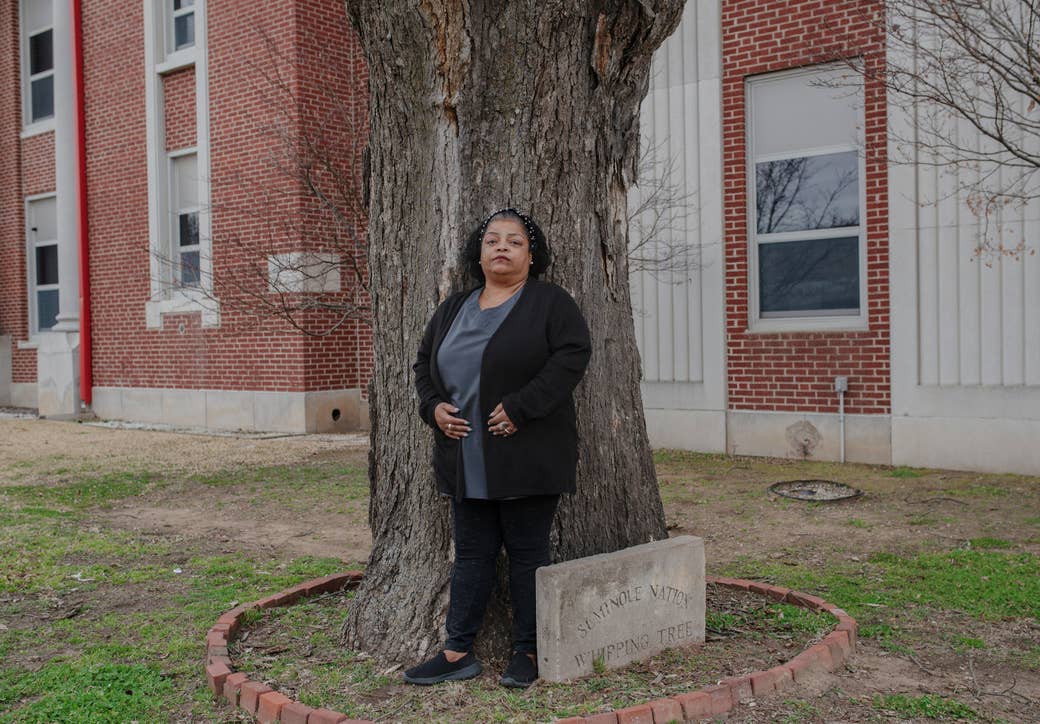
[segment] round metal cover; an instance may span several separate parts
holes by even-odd
[[[860,490],[839,482],[824,480],[796,480],[778,482],[770,486],[769,491],[777,495],[798,500],[828,502],[856,498],[864,493]]]

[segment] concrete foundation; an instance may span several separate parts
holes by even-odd
[[[730,411],[727,416],[727,451],[731,454],[756,455],[801,459],[836,461],[840,458],[841,431],[837,414],[784,413],[749,411]],[[881,415],[847,415],[845,422],[845,439],[846,461],[876,464],[890,464],[892,460],[890,417]]]
[[[79,374],[80,370],[79,345],[79,332],[50,332],[40,333],[40,341],[37,353],[37,406],[41,417],[76,417],[80,412]]]
[[[721,410],[714,411],[657,409],[647,408],[645,413],[648,435],[652,446],[659,448],[670,448],[708,452],[722,453],[726,451],[726,412]]]
[[[333,433],[354,432],[368,428],[368,409],[359,389],[306,392],[287,392],[97,387],[93,390],[92,409],[99,418],[226,430],[265,431],[293,433]]]
[[[35,409],[38,404],[38,386],[34,383],[11,383],[11,406],[16,407]]]
[[[896,465],[1001,473],[1040,474],[1040,420],[993,418],[905,417],[895,415],[892,419],[892,463]]]

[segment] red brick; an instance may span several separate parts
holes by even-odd
[[[778,666],[769,670],[774,676],[774,686],[777,691],[784,691],[791,688],[793,684],[793,676],[791,670],[784,666]]]
[[[308,717],[314,710],[310,707],[298,702],[289,702],[282,708],[281,715],[281,720],[282,724],[308,724]]]
[[[207,664],[206,668],[207,682],[214,695],[220,695],[227,677],[232,673],[228,667],[221,662]]]
[[[718,577],[713,579],[716,584],[729,588],[748,591],[751,582],[747,580]]]
[[[810,610],[819,610],[826,602],[820,598],[809,594],[805,594],[797,591],[790,591],[787,597],[787,602],[799,606],[804,607]]]
[[[855,621],[850,617],[847,616],[839,618],[839,623],[835,630],[845,631],[848,637],[850,646],[850,651],[854,652],[856,650],[857,642],[857,633],[858,627]]]
[[[206,642],[208,647],[213,646],[218,647],[227,645],[227,631],[214,630],[212,629],[207,633]]]
[[[830,671],[837,666],[831,654],[830,648],[826,645],[821,643],[811,646],[806,652],[817,657],[826,671]]]
[[[618,720],[616,712],[610,712],[595,714],[586,716],[584,720],[587,724],[617,724]]]
[[[349,574],[340,573],[327,576],[302,584],[306,586],[307,595],[314,595],[339,590],[350,581],[355,579]]]
[[[207,655],[206,665],[220,663],[232,670],[232,663],[230,658],[226,656],[214,655]]]
[[[346,715],[324,708],[313,710],[308,717],[308,724],[339,724],[347,719]]]
[[[259,724],[274,724],[280,720],[280,715],[283,707],[287,704],[292,703],[290,699],[280,692],[273,691],[261,695],[256,716]]]
[[[639,705],[621,709],[616,712],[618,724],[654,724],[654,716],[651,707],[647,705]]]
[[[720,681],[720,685],[727,686],[731,691],[732,700],[735,705],[741,701],[753,698],[753,693],[750,676],[744,676],[729,677]]]
[[[229,675],[224,682],[223,691],[224,696],[232,706],[238,706],[240,691],[242,684],[248,681],[247,675],[240,672],[236,672]]]
[[[712,705],[713,714],[717,715],[729,712],[738,701],[734,699],[731,689],[727,686],[722,684],[702,689],[703,692],[709,695]]]
[[[670,722],[683,720],[683,710],[680,702],[673,698],[666,698],[652,701],[648,705],[652,709],[654,724],[667,724]]]
[[[260,697],[265,693],[273,691],[271,687],[254,681],[245,681],[241,686],[239,697],[239,707],[250,714],[256,714],[259,704]]]
[[[238,626],[240,619],[240,613],[227,612],[227,613],[221,615],[217,620],[217,624],[226,624],[229,628],[229,630],[233,629]]]
[[[757,698],[773,693],[775,690],[775,683],[776,677],[772,670],[753,672],[750,676],[751,685],[753,696]]]
[[[837,667],[846,660],[851,652],[851,647],[849,640],[848,633],[843,630],[834,630],[823,639],[822,643],[829,648],[833,665]]]
[[[698,720],[711,717],[716,713],[713,706],[712,697],[703,691],[697,691],[678,695],[674,698],[679,702],[682,707],[683,715],[686,720]]]

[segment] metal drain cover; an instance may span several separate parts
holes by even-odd
[[[834,481],[822,480],[797,480],[777,482],[769,487],[769,491],[777,495],[798,500],[829,502],[855,498],[863,495],[862,491],[845,484]]]

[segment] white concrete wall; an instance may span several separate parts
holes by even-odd
[[[730,411],[727,416],[728,453],[733,454],[746,454],[797,459],[835,461],[840,459],[841,425],[837,414],[771,412],[751,411]],[[882,415],[845,415],[845,461],[875,464],[891,464],[891,418]]]
[[[642,108],[641,122],[644,148],[651,148],[655,166],[641,179],[644,186],[633,190],[629,209],[637,208],[663,176],[664,167],[671,163],[671,173],[663,180],[677,189],[683,208],[675,208],[668,222],[669,231],[654,238],[665,243],[655,247],[658,257],[681,245],[680,262],[633,271],[631,282],[636,332],[643,367],[643,396],[651,444],[709,451],[725,451],[725,404],[724,269],[722,248],[721,63],[720,6],[718,0],[691,0],[675,33],[655,55],[650,89]],[[650,222],[647,214],[632,223],[632,246],[640,243]]]
[[[903,141],[913,129],[913,114],[897,100],[888,107],[894,132],[890,137],[889,157],[906,161],[889,167],[890,266],[892,345],[892,463],[950,468],[1040,473],[1040,298],[1040,201],[1007,206],[987,217],[979,217],[968,206],[969,191],[990,168],[937,167],[927,149],[914,148]],[[1018,258],[997,254],[976,255],[981,240],[1009,245],[1024,241],[1027,249]],[[988,144],[968,124],[952,122],[959,140],[985,150]],[[998,171],[985,185],[1010,181],[1007,169]]]
[[[368,411],[359,389],[306,392],[285,392],[93,387],[92,410],[100,418],[214,429],[303,433],[330,433],[351,432],[368,428]]]
[[[38,387],[36,383],[11,383],[11,400],[10,404],[15,407],[29,408],[33,409],[38,407]]]

